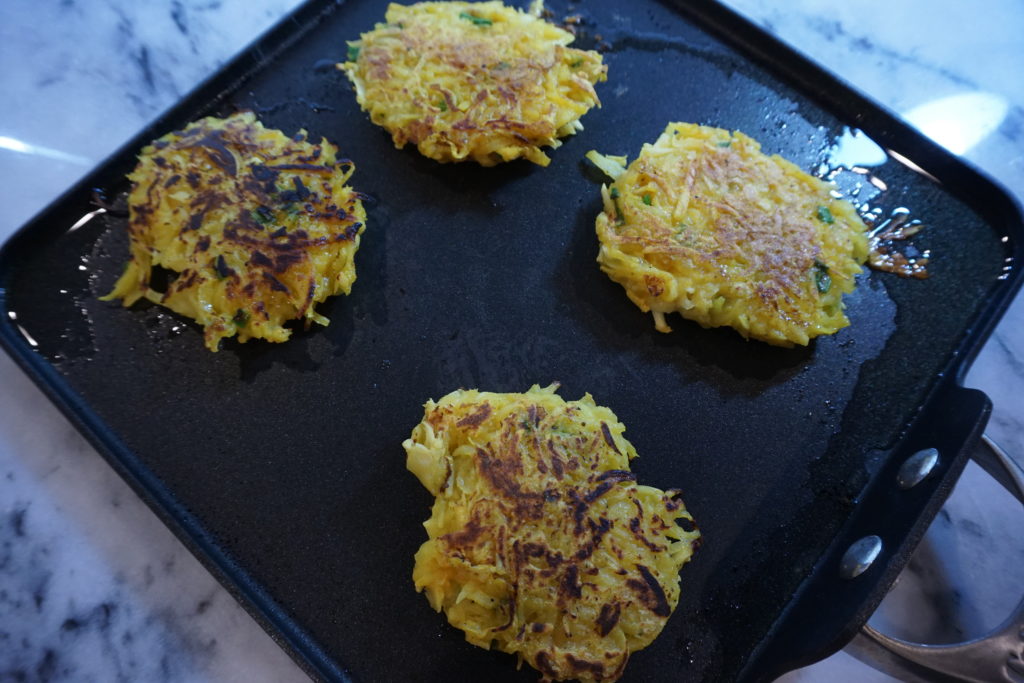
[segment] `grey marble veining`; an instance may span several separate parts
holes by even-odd
[[[65,420],[5,354],[0,354],[0,681],[72,681],[299,681],[308,679]],[[298,3],[293,0],[144,3],[122,2],[15,2],[0,5],[0,62],[8,105],[0,118],[0,136],[18,141],[26,151],[0,147],[0,237],[4,238],[74,181]]]
[[[0,680],[291,681],[306,677],[172,535],[5,355],[0,354]],[[0,5],[0,64],[7,106],[0,115],[0,233],[2,239],[291,8],[297,0],[185,0],[144,4],[122,0],[9,0]],[[1016,0],[883,2],[875,0],[839,5],[821,0],[729,0],[732,5],[954,149],[965,144],[964,134],[996,121],[985,135],[959,152],[1019,194],[1024,192],[1024,43],[1024,10]],[[971,467],[875,621],[898,636],[947,640],[978,634],[998,620],[1000,610],[1024,592],[1019,569],[1024,558],[1018,507],[976,468]],[[1012,454],[1024,455],[1024,300],[1019,296],[968,374],[967,385],[983,388],[996,404],[989,430]],[[891,681],[842,653],[815,666],[786,676],[788,681]],[[958,108],[955,97],[986,95]],[[937,111],[924,105],[945,102]]]
[[[4,174],[33,179],[20,185],[5,182],[0,189],[4,235],[24,222],[72,181],[84,174],[160,112],[166,109],[295,6],[299,0],[263,0],[251,3],[235,0],[139,2],[79,0],[31,2],[27,0],[9,0],[0,7],[0,63],[7,106],[0,120],[0,134],[43,149],[36,154],[4,154]]]
[[[184,681],[206,676],[212,680],[302,680],[294,665],[146,507],[4,355],[0,359],[2,378],[0,422],[0,603],[0,680],[55,680]],[[44,429],[25,429],[28,424],[42,425]]]
[[[1021,200],[1024,196],[1024,83],[1017,75],[1024,66],[1024,46],[1018,37],[1024,28],[1024,13],[1017,2],[996,0],[975,5],[950,1],[893,3],[882,0],[830,5],[804,0],[783,5],[762,0],[729,0],[728,4],[776,34],[995,178]],[[1018,503],[972,463],[893,590],[871,620],[872,625],[891,635],[923,643],[946,644],[981,636],[1001,622],[1024,593],[1024,541],[1017,532],[1024,516]],[[1018,296],[971,367],[964,384],[984,390],[995,404],[987,432],[1020,462],[1024,462],[1024,298]],[[892,677],[869,669],[842,652],[823,662],[785,677],[787,682],[827,680],[892,681]]]

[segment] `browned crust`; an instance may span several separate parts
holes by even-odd
[[[547,594],[567,613],[575,611],[577,602],[594,599],[592,577],[603,571],[593,558],[598,551],[610,553],[619,566],[620,593],[593,604],[592,630],[603,639],[621,624],[625,611],[647,610],[653,618],[666,619],[672,611],[668,596],[653,571],[626,554],[609,535],[619,524],[642,546],[654,553],[667,552],[667,546],[652,542],[646,534],[659,535],[669,528],[664,516],[682,507],[676,491],[665,492],[663,510],[647,514],[632,491],[622,493],[638,507],[635,515],[615,522],[604,513],[603,499],[619,488],[635,489],[635,475],[624,469],[603,469],[598,465],[615,453],[617,462],[623,455],[607,422],[597,422],[579,431],[554,428],[563,416],[531,403],[503,416],[492,432],[497,434],[476,446],[473,464],[487,488],[475,493],[469,518],[460,528],[437,538],[443,554],[463,560],[486,557],[488,562],[504,568],[503,578],[512,594],[502,601],[503,622],[490,630],[496,636],[516,625],[518,596]],[[614,680],[623,672],[629,653],[619,648],[590,651],[545,646],[538,650],[518,650],[548,679]],[[438,431],[455,428],[472,435],[486,421],[494,419],[496,410],[489,401],[430,410],[424,420]],[[515,640],[540,637],[561,626],[523,619],[516,627]]]
[[[243,273],[225,265],[223,253],[209,262],[209,272],[183,271],[164,295],[165,301],[170,294],[197,286],[201,280],[216,277],[224,279],[228,298],[242,302],[266,301],[277,295],[293,298],[300,317],[311,305],[317,277],[309,262],[312,251],[354,241],[363,225],[353,217],[358,196],[353,192],[345,206],[336,205],[326,180],[308,188],[297,175],[289,179],[295,189],[279,189],[283,172],[328,173],[349,162],[343,159],[333,166],[291,162],[306,145],[286,146],[281,150],[279,143],[259,139],[260,128],[232,118],[218,129],[207,118],[154,143],[141,157],[136,174],[144,173],[148,183],[144,201],[131,204],[129,230],[133,240],[151,246],[152,219],[161,204],[161,192],[185,178],[193,192],[188,201],[187,219],[179,228],[180,238],[191,246],[193,262],[203,263],[202,254],[211,248],[211,235],[187,236],[206,225],[211,210],[238,207],[235,217],[225,221],[217,237],[221,250],[240,255],[247,267]],[[290,230],[270,224],[271,217],[283,211],[304,214],[322,225],[336,228],[329,234],[312,237],[303,229]],[[202,176],[191,169],[203,167],[203,160],[209,160],[219,170]],[[238,158],[259,157],[264,163],[239,167]],[[307,157],[320,157],[319,144]],[[171,151],[183,155],[184,161],[170,155]],[[255,216],[264,217],[269,224],[263,225]],[[296,283],[292,289],[283,280]]]
[[[735,272],[730,275],[733,280],[757,282],[756,295],[767,307],[795,316],[801,316],[796,302],[804,296],[808,274],[821,250],[812,216],[785,215],[777,211],[765,211],[749,200],[742,188],[776,184],[792,185],[797,182],[774,164],[752,164],[735,149],[728,147],[710,149],[690,160],[684,170],[681,189],[688,193],[694,206],[705,206],[714,211],[715,220],[708,233],[713,236],[713,242],[699,247],[674,239],[675,226],[646,223],[644,228],[621,233],[617,238],[628,253],[645,254],[652,264],[668,272],[676,272],[686,259],[697,259],[709,262],[745,263],[744,273]],[[705,193],[704,182],[733,178],[739,190],[726,196],[710,196]],[[665,171],[643,158],[638,161],[643,177],[658,181]],[[647,287],[654,298],[662,294],[661,283],[654,277]],[[665,194],[674,194],[679,191],[663,187]]]
[[[549,38],[531,53],[520,53],[518,35],[514,33],[512,46],[501,41],[500,22],[484,31],[462,18],[423,16],[403,12],[401,23],[381,24],[374,31],[363,34],[358,57],[344,66],[351,79],[364,83],[365,95],[361,103],[371,114],[374,122],[387,127],[397,148],[412,143],[429,156],[444,161],[472,159],[489,166],[501,159],[488,158],[479,150],[518,147],[527,150],[555,144],[563,119],[555,123],[557,106],[549,97],[545,85],[550,71],[566,63],[586,62],[586,66],[567,75],[563,86],[578,103],[600,105],[593,84],[604,79],[607,70],[596,53],[566,47]],[[418,66],[424,62],[449,79],[420,86]],[[412,70],[414,63],[417,69],[416,83],[400,82],[401,72]],[[385,104],[401,100],[402,116],[394,116]],[[449,158],[445,158],[445,151],[458,150]]]

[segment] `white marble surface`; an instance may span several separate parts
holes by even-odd
[[[0,354],[0,681],[70,680],[269,681],[304,680],[304,676],[165,528],[4,354]],[[294,0],[180,0],[139,4],[125,0],[6,0],[0,4],[0,63],[5,101],[0,122],[0,241],[297,2]],[[1024,183],[1024,9],[1016,0],[915,0],[837,4],[823,0],[729,0],[731,4],[916,124],[1022,195]],[[989,628],[1023,591],[1024,541],[1006,529],[1020,528],[1019,509],[976,469],[970,469],[901,583],[876,620],[902,635],[951,640]],[[967,384],[984,389],[996,404],[989,432],[1013,454],[1024,454],[1024,410],[1019,392],[1024,380],[1024,304],[1019,297],[973,366]],[[813,667],[788,675],[789,681],[892,680],[841,653]],[[949,99],[939,113],[921,106],[958,95],[973,95],[966,108]],[[972,141],[964,133],[979,130],[992,123],[985,137]],[[928,556],[954,557],[937,570]]]

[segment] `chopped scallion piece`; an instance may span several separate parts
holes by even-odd
[[[650,206],[652,205],[652,196],[650,193],[646,193],[642,196],[642,200],[645,205]]]
[[[728,141],[722,141],[717,143],[717,146],[721,148],[727,148],[731,146],[731,140],[726,140]]]
[[[480,26],[490,26],[493,22],[489,19],[481,17],[465,12],[460,12],[459,17],[462,19],[469,21],[475,25]]]
[[[821,221],[827,224],[834,224],[834,218],[830,210],[827,206],[819,205],[817,208],[817,218]]]
[[[347,52],[347,59],[352,62],[356,61],[359,55],[360,51],[360,45],[349,45]]]
[[[829,273],[829,269],[827,265],[818,261],[815,261],[814,268],[815,268],[814,275],[816,286],[820,294],[824,294],[828,292],[831,286],[831,277]]]
[[[619,224],[624,223],[625,219],[623,212],[618,201],[620,194],[617,187],[611,187],[609,195],[612,200],[615,209],[617,221]]]
[[[261,206],[250,212],[253,219],[261,225],[266,225],[272,222],[274,217],[272,210],[265,206]]]
[[[594,150],[590,150],[584,157],[591,162],[608,177],[614,180],[626,171],[627,158],[625,156],[603,155]]]

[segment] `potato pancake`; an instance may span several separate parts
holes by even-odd
[[[638,454],[623,434],[625,428],[608,408],[597,406],[590,395],[569,403],[556,395],[557,384],[542,389],[536,385],[523,395],[458,390],[425,405],[425,417],[404,443],[408,468],[436,498],[426,529],[429,538],[416,553],[413,579],[417,590],[475,645],[516,654],[544,674],[546,680],[614,681],[622,674],[630,653],[644,648],[658,635],[680,599],[679,569],[690,559],[700,535],[677,490],[664,491],[637,484],[628,462]]]
[[[600,53],[567,47],[574,35],[539,18],[540,2],[531,14],[495,2],[456,2],[425,2],[407,6],[389,4],[384,22],[349,44],[348,61],[339,65],[355,86],[357,101],[375,123],[389,131],[397,148],[413,143],[423,155],[441,162],[475,161],[485,167],[522,157],[545,167],[550,161],[540,146],[559,147],[559,139],[583,129],[579,119],[593,106],[601,106],[593,85],[607,77]]]
[[[868,252],[867,230],[851,203],[833,196],[834,186],[806,173],[780,156],[762,154],[759,143],[742,133],[687,123],[671,123],[653,145],[645,143],[638,158],[626,167],[626,159],[591,152],[587,156],[615,181],[602,188],[604,209],[595,222],[600,245],[598,260],[602,270],[626,289],[628,297],[643,311],[652,311],[658,331],[669,332],[664,315],[674,311],[706,327],[731,326],[744,336],[780,346],[805,345],[816,336],[833,333],[849,324],[843,309],[842,294],[851,292]]]
[[[338,293],[348,294],[356,277],[354,260],[366,219],[359,194],[345,184],[355,170],[351,161],[336,158],[337,148],[323,139],[318,145],[307,141],[305,130],[290,138],[276,130],[266,128],[247,111],[224,119],[208,117],[162,137],[142,150],[137,167],[128,177],[133,186],[128,199],[131,260],[106,300],[120,298],[127,307],[144,298],[193,319],[203,326],[206,347],[217,352],[221,338],[237,335],[241,343],[255,337],[282,343],[292,332],[282,325],[293,318],[327,325],[329,320],[315,311],[315,305]],[[155,268],[164,269],[173,280],[160,292],[154,282]]]

